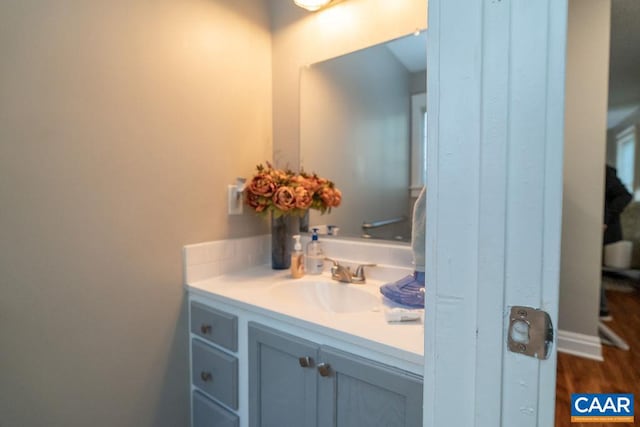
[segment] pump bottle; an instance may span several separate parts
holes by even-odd
[[[324,266],[324,252],[323,247],[321,243],[318,239],[318,229],[314,228],[312,231],[312,239],[307,245],[306,249],[307,269],[306,267],[307,273],[314,275],[318,275],[322,273]]]
[[[294,235],[293,238],[295,242],[293,250],[291,254],[291,276],[294,278],[300,278],[304,276],[305,269],[304,254],[302,250],[302,246],[300,241],[301,235]]]

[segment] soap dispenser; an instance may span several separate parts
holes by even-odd
[[[314,275],[318,275],[322,273],[324,266],[324,251],[321,243],[318,239],[318,229],[314,228],[312,231],[312,237],[311,241],[307,244],[306,251],[307,273]]]
[[[295,242],[294,244],[294,248],[291,254],[291,274],[293,278],[300,278],[304,276],[305,268],[304,258],[304,254],[302,250],[302,246],[300,241],[301,235],[294,235],[293,238]]]

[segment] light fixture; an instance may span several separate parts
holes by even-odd
[[[332,0],[294,0],[294,2],[297,6],[301,7],[310,11],[316,11],[326,6],[332,2]]]

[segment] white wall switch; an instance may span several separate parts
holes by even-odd
[[[237,189],[238,189],[237,185],[228,185],[228,215],[241,215],[243,212],[243,193],[238,193]]]

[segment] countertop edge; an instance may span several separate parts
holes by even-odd
[[[304,329],[353,345],[365,348],[372,352],[403,361],[415,366],[412,372],[422,375],[424,364],[424,355],[360,336],[349,332],[340,330],[281,312],[217,293],[203,288],[201,284],[212,281],[209,279],[204,281],[184,284],[183,287],[187,293],[227,305],[281,322],[285,323],[294,327]]]

